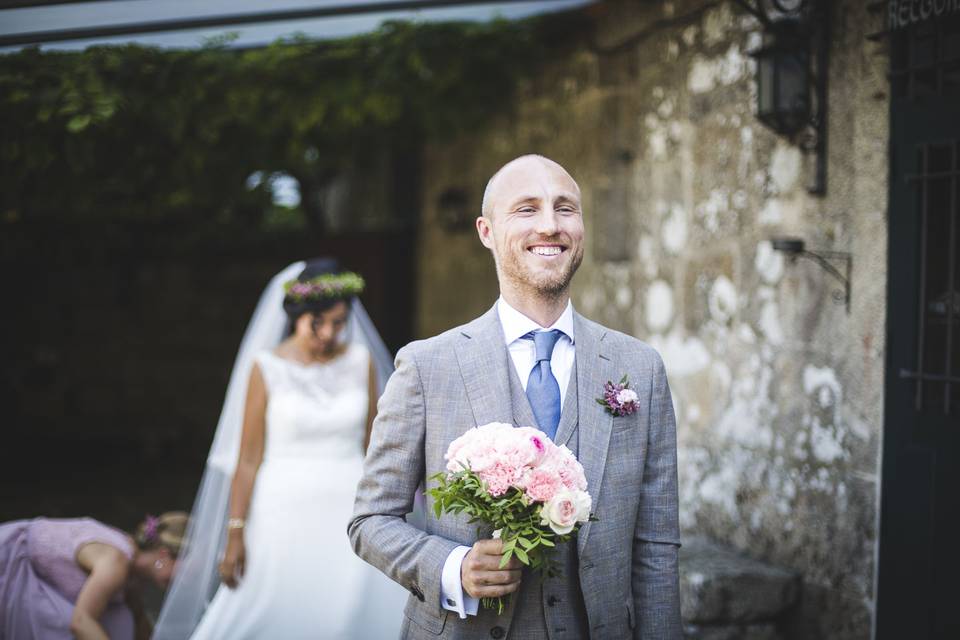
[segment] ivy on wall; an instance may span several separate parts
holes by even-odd
[[[570,20],[553,17],[518,22],[464,23],[386,23],[376,32],[331,42],[285,40],[263,48],[239,50],[216,44],[195,50],[164,50],[140,46],[94,47],[81,52],[24,51],[0,57],[0,223],[33,220],[99,220],[188,221],[192,224],[260,223],[272,200],[264,185],[250,187],[247,179],[256,171],[283,171],[299,181],[305,211],[319,199],[313,196],[356,159],[377,149],[416,148],[423,140],[471,129],[508,106],[518,84],[531,76],[570,27]]]

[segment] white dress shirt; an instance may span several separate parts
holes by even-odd
[[[501,296],[496,305],[506,345],[518,376],[525,392],[528,379],[536,360],[535,341],[522,337],[532,331],[557,329],[563,334],[557,341],[551,356],[551,370],[559,385],[561,408],[565,399],[575,356],[572,305],[570,301],[557,321],[549,327],[545,328],[512,307]],[[464,557],[471,547],[459,546],[450,553],[443,567],[441,579],[441,606],[445,609],[457,612],[462,619],[478,613],[479,600],[463,592],[461,581],[461,565]]]

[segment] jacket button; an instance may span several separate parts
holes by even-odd
[[[550,595],[547,600],[547,604],[552,607],[556,605],[556,604],[560,602],[560,598],[554,595]]]
[[[490,633],[491,637],[495,639],[495,640],[499,640],[503,638],[505,634],[505,630],[500,626],[496,626],[491,629]]]

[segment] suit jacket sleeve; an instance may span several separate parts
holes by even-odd
[[[681,639],[681,628],[678,567],[679,529],[677,472],[676,425],[671,396],[663,363],[660,357],[656,354],[651,383],[648,440],[641,495],[633,542],[632,587],[636,620],[636,639]]]
[[[405,522],[405,515],[412,510],[415,492],[424,476],[425,403],[422,382],[414,355],[410,347],[406,347],[397,354],[396,367],[378,404],[378,413],[373,425],[371,438],[356,496],[353,516],[348,526],[348,533],[355,551],[360,557],[409,590],[431,616],[440,617],[443,613],[440,604],[440,584],[443,565],[450,552],[458,546],[456,542],[424,532]]]

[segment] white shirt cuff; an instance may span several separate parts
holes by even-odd
[[[463,592],[461,580],[461,567],[463,559],[472,547],[460,546],[451,551],[443,567],[441,579],[441,605],[444,609],[456,612],[462,620],[469,615],[477,615],[479,603],[479,599],[471,597]]]

